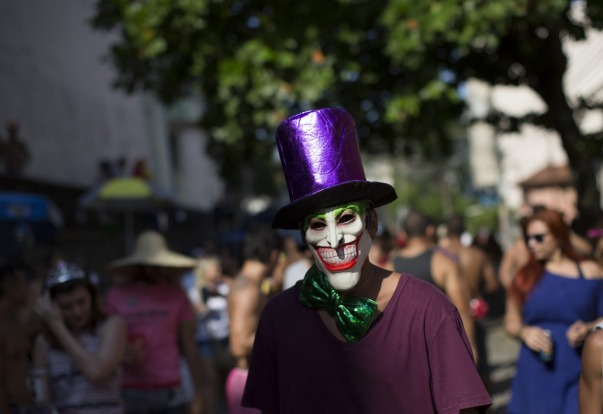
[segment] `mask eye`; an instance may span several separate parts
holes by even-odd
[[[346,212],[339,217],[338,223],[341,224],[348,224],[354,221],[356,217],[356,216],[354,213]]]
[[[326,223],[322,221],[314,220],[316,221],[312,221],[309,225],[309,227],[311,230],[318,231],[322,230],[326,227]]]

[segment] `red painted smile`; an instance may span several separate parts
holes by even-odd
[[[313,246],[318,256],[327,270],[330,272],[336,272],[350,269],[358,262],[358,244],[361,235],[358,236],[355,241],[342,245],[336,248]]]

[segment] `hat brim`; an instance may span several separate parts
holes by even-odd
[[[141,265],[162,267],[188,269],[193,268],[197,265],[197,261],[187,256],[170,251],[163,251],[152,255],[134,254],[110,263],[108,266],[109,269],[114,269],[131,266]]]
[[[299,229],[301,220],[307,215],[318,210],[354,201],[367,200],[371,201],[372,207],[376,208],[394,201],[397,197],[395,190],[392,186],[386,183],[365,181],[352,181],[339,184],[319,191],[315,193],[301,198],[281,208],[275,215],[272,224],[272,228],[277,229]]]

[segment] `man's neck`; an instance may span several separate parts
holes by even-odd
[[[369,285],[373,273],[372,266],[367,259],[361,269],[360,277],[358,281],[355,286],[348,290],[344,291],[338,291],[341,295],[346,296],[352,297],[357,296],[361,296],[366,297],[365,293],[366,289],[368,283]]]
[[[427,237],[420,237],[415,237],[409,238],[406,244],[400,251],[401,255],[413,256],[421,253],[434,245]]]
[[[464,246],[462,244],[459,237],[455,236],[449,236],[448,238],[448,242],[446,248],[453,251],[458,253]]]
[[[262,262],[258,260],[249,260],[249,259],[244,262],[239,274],[246,278],[259,283],[267,276],[268,266]]]
[[[378,308],[381,312],[386,308],[397,286],[401,274],[393,273],[388,270],[376,266],[367,260],[363,266],[361,278],[357,286],[344,294],[346,296],[355,296],[367,298],[375,300],[378,304]]]

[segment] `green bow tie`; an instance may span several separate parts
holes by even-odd
[[[356,342],[364,336],[375,319],[378,315],[378,304],[373,300],[362,297],[345,297],[338,292],[330,285],[326,276],[314,265],[308,271],[303,279],[299,298],[301,303],[313,309],[324,309],[335,318],[336,324],[339,331],[348,342]]]

